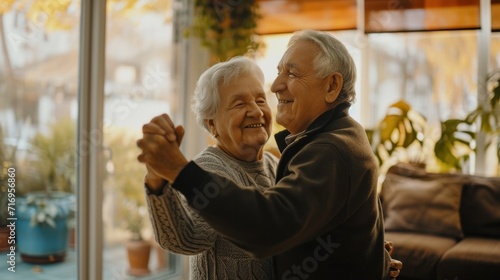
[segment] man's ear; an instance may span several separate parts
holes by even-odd
[[[339,95],[342,89],[343,85],[343,78],[341,74],[337,72],[334,73],[327,77],[328,81],[328,87],[327,92],[325,95],[325,101],[330,104],[331,103],[335,102]]]

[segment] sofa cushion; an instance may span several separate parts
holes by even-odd
[[[462,183],[460,179],[449,177],[420,176],[416,177],[412,177],[407,174],[399,174],[389,170],[382,186],[381,196],[385,218],[385,227],[386,231],[405,231],[409,232],[433,234],[456,238],[458,239],[463,237],[459,211],[462,192]]]
[[[488,279],[500,279],[500,240],[494,239],[470,237],[471,238],[465,238],[452,248],[446,252],[438,265],[437,274],[439,279],[454,279],[465,280]]]
[[[500,177],[486,177],[469,176],[469,181],[464,184],[462,196],[462,200],[460,209],[463,231],[466,236],[479,236],[500,238]]]
[[[385,236],[385,240],[389,240],[393,242],[394,246],[392,257],[403,262],[403,269],[401,270],[399,279],[424,279],[426,280],[435,279],[438,262],[445,253],[447,251],[456,244],[456,240],[452,238],[431,235],[423,234],[396,232],[386,232]]]

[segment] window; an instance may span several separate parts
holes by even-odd
[[[174,68],[178,56],[173,34],[172,8],[167,1],[151,1],[139,2],[130,8],[110,1],[108,5],[106,34],[104,120],[104,142],[107,173],[105,177],[103,189],[104,255],[108,252],[114,252],[112,257],[105,261],[103,279],[121,279],[131,273],[135,275],[168,275],[174,273],[177,258],[167,253],[155,243],[149,219],[143,187],[143,177],[146,171],[145,167],[136,160],[139,151],[136,146],[136,140],[142,137],[142,125],[148,122],[154,117],[163,113],[168,113],[176,123],[181,121],[183,112]],[[139,252],[127,252],[126,248],[140,243],[129,244],[131,240],[137,238],[152,241],[153,246],[143,249],[151,252],[140,258],[143,260],[149,256],[149,271],[131,270],[127,261],[127,254],[139,254]]]
[[[76,213],[76,135],[78,88],[78,71],[80,0],[73,1],[36,1],[28,3],[24,1],[3,1],[0,10],[0,130],[3,137],[0,141],[0,149],[4,149],[5,158],[0,158],[1,165],[7,164],[15,175],[15,201],[7,217],[16,219],[9,221],[16,225],[10,234],[15,234],[15,242],[8,250],[10,263],[5,262],[7,252],[2,252],[2,263],[0,267],[0,279],[33,279],[38,275],[53,275],[45,270],[46,264],[56,263],[59,279],[76,279],[76,253],[78,249],[74,245],[72,232],[74,228]],[[0,226],[4,227],[5,215],[1,215]],[[2,202],[6,195],[2,179]],[[7,205],[2,203],[0,212],[7,210]]]
[[[151,230],[148,226],[149,219],[141,199],[144,195],[142,186],[143,166],[136,161],[138,151],[134,143],[141,134],[141,125],[156,115],[167,111],[179,123],[184,115],[183,96],[177,88],[178,81],[174,70],[181,51],[173,41],[173,13],[171,1],[140,0],[131,5],[124,5],[123,1],[107,1],[106,63],[95,64],[104,75],[103,102],[96,104],[105,108],[101,122],[104,128],[103,156],[106,161],[106,175],[102,186],[78,185],[77,170],[82,163],[77,140],[85,132],[79,129],[79,117],[99,116],[97,107],[89,107],[89,111],[79,112],[83,95],[79,96],[79,84],[83,82],[79,58],[89,51],[90,47],[80,48],[84,34],[82,30],[97,20],[82,10],[89,8],[89,2],[76,0],[64,1],[2,1],[0,11],[0,162],[16,179],[15,191],[16,231],[15,257],[12,265],[3,260],[0,266],[0,279],[79,279],[79,258],[99,237],[92,234],[90,228],[83,227],[84,251],[75,240],[74,229],[81,230],[81,226],[75,221],[81,212],[96,214],[93,210],[80,201],[83,208],[77,209],[80,190],[92,188],[104,191],[103,222],[94,227],[104,231],[104,245],[101,249],[103,257],[102,279],[128,279],[132,277],[129,272],[125,244],[129,237],[128,229],[134,226],[132,215],[122,215],[129,209],[143,221],[143,237],[151,240]],[[153,246],[150,255],[149,273],[140,279],[170,279],[179,275],[181,262],[179,257]],[[0,227],[4,228],[9,214],[5,202],[8,191],[2,174]],[[81,63],[92,63],[93,57]],[[100,217],[93,217],[94,221],[100,221]],[[99,166],[95,161],[90,166]],[[8,269],[15,266],[15,272]]]

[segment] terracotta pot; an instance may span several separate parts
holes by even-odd
[[[149,262],[151,247],[150,241],[140,240],[131,240],[126,243],[129,265],[128,274],[135,276],[141,276],[149,274],[151,272],[149,268]]]
[[[10,246],[8,243],[10,232],[10,228],[8,227],[1,227],[0,230],[0,251],[8,251],[10,247]]]
[[[76,230],[74,227],[69,230],[69,244],[70,248],[75,249],[76,245]]]

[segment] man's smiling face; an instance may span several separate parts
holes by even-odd
[[[275,120],[293,134],[303,131],[320,115],[328,109],[328,105],[325,101],[325,95],[329,88],[329,83],[327,78],[323,79],[316,77],[314,69],[314,61],[316,54],[320,51],[318,45],[306,40],[302,40],[297,42],[288,48],[281,60],[278,66],[278,75],[273,83],[270,90],[275,93],[278,99],[278,111]]]

